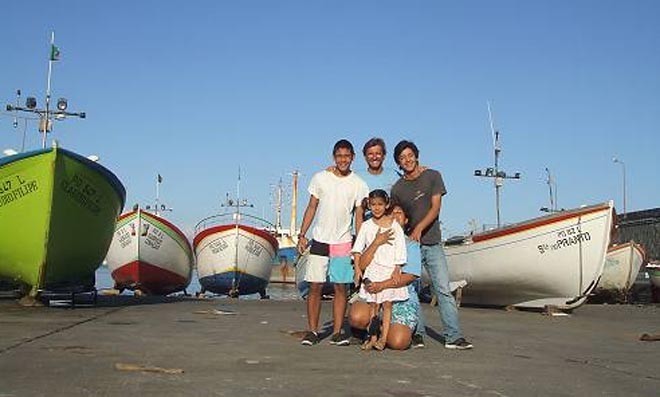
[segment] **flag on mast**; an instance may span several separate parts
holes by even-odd
[[[59,61],[60,59],[60,51],[58,47],[53,44],[51,44],[51,50],[50,57],[50,61]]]

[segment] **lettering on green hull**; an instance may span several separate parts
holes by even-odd
[[[100,211],[100,195],[92,183],[86,180],[82,176],[75,174],[69,179],[62,179],[60,186],[66,192],[71,199],[87,210],[96,215],[98,215]]]
[[[25,181],[20,175],[14,175],[10,177],[0,181],[0,208],[9,205],[18,201],[38,190],[38,184],[36,180]]]

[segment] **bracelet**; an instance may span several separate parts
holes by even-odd
[[[300,238],[306,238],[305,234],[301,233],[297,236],[300,240]]]

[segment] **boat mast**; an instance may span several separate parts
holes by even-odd
[[[155,210],[154,212],[157,217],[159,214],[159,187],[162,181],[162,178],[160,174],[158,174],[156,182],[156,191],[155,206]]]
[[[496,207],[496,219],[498,229],[501,225],[500,206],[500,189],[503,185],[504,179],[520,179],[521,173],[517,172],[512,176],[507,176],[505,171],[499,169],[499,157],[502,150],[499,141],[499,132],[495,128],[490,103],[488,100],[487,104],[490,128],[493,136],[494,156],[494,167],[489,167],[484,170],[474,170],[474,176],[492,178],[494,179]]]
[[[298,182],[299,172],[295,169],[292,174],[293,178],[292,185],[292,196],[291,207],[290,228],[289,232],[292,239],[295,236],[297,243],[297,198]]]
[[[241,216],[240,207],[253,207],[254,205],[249,203],[246,199],[241,200],[240,194],[241,171],[239,166],[238,171],[238,175],[236,189],[236,199],[235,201],[229,198],[228,192],[226,202],[223,206],[232,207],[234,208],[235,235],[234,270],[233,272],[232,287],[229,293],[230,297],[239,297],[239,286],[240,282],[238,265],[239,261],[239,252],[240,222]]]
[[[50,110],[51,88],[52,65],[56,57],[55,56],[56,47],[54,45],[54,30],[51,34],[51,39],[50,43],[51,47],[51,54],[49,57],[48,67],[47,86],[45,104],[45,114],[42,120],[43,124],[42,149],[46,148],[47,133],[50,131],[50,125],[53,123],[50,119]]]
[[[494,125],[491,108],[490,102],[487,102],[488,106],[489,121],[492,135],[493,133],[494,159],[494,165],[495,177],[494,182],[496,193],[496,211],[497,227],[501,227],[500,208],[500,189],[503,185],[503,181],[501,177],[499,177],[499,156],[501,152],[501,148],[499,144],[499,131],[495,130]]]
[[[51,131],[53,123],[52,117],[58,120],[64,119],[68,116],[75,116],[83,119],[87,117],[85,112],[67,112],[68,101],[64,98],[57,99],[57,109],[51,111],[50,107],[51,97],[51,86],[53,62],[58,61],[60,56],[59,50],[54,44],[54,32],[51,32],[50,49],[48,68],[47,83],[45,105],[45,109],[41,109],[37,108],[37,102],[35,97],[27,97],[26,103],[25,107],[10,105],[5,106],[7,111],[18,111],[32,113],[39,115],[39,124],[38,128],[39,132],[43,133],[42,140],[42,149],[46,149],[47,134]],[[20,89],[17,92],[17,102],[20,95]],[[23,138],[23,145],[24,147],[25,138]],[[13,124],[16,126],[16,122]]]
[[[277,186],[276,193],[276,214],[275,227],[277,235],[281,234],[282,226],[282,221],[281,217],[282,209],[282,200],[283,192],[282,179],[280,178]]]

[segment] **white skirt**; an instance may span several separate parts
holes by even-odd
[[[369,303],[378,303],[398,301],[406,301],[409,297],[407,286],[385,289],[378,293],[373,294],[366,291],[364,284],[362,284],[360,288],[359,297]],[[367,278],[374,282],[384,281],[390,278],[394,269],[393,267],[380,265],[372,262],[367,268],[363,276],[363,280]]]

